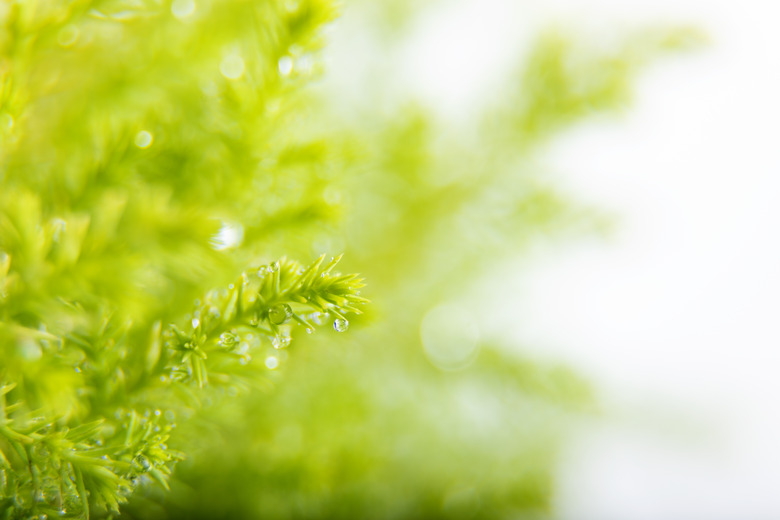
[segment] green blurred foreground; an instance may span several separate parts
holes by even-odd
[[[331,1],[74,0],[5,2],[0,13],[0,518],[490,518],[540,518],[550,514],[554,466],[567,421],[594,407],[589,387],[568,370],[523,359],[499,338],[481,338],[475,312],[494,303],[469,298],[496,265],[514,257],[533,239],[560,229],[594,229],[595,214],[564,199],[543,177],[533,155],[551,136],[595,112],[623,107],[636,66],[659,50],[686,43],[684,33],[651,33],[607,53],[589,53],[558,36],[544,37],[508,84],[501,103],[479,120],[478,142],[464,141],[421,108],[398,102],[392,116],[360,107],[360,118],[332,112],[330,95],[306,86],[321,75],[322,27],[336,17]],[[361,272],[369,286],[359,297],[360,277],[340,274],[328,255],[345,252],[342,270]],[[409,13],[388,7],[396,24]]]

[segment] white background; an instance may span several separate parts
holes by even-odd
[[[538,31],[552,24],[604,35],[659,22],[690,24],[703,28],[711,40],[705,48],[658,62],[638,78],[634,108],[622,117],[579,127],[554,143],[545,160],[573,193],[619,216],[618,230],[610,240],[585,242],[538,251],[515,282],[520,298],[495,313],[492,326],[505,330],[511,323],[513,336],[523,345],[539,347],[537,354],[563,360],[587,374],[599,387],[610,418],[583,430],[560,464],[559,516],[570,520],[755,519],[780,518],[780,319],[780,47],[780,3],[754,0],[727,2],[699,0],[548,0],[542,1],[458,0],[427,5],[399,55],[381,58],[395,61],[397,87],[413,92],[445,117],[457,120],[487,100],[520,51]],[[378,59],[366,44],[351,60]]]

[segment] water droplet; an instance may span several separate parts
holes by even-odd
[[[159,417],[161,414],[162,413],[160,409],[155,409],[154,414],[155,416]]]
[[[259,268],[257,273],[258,277],[262,278],[266,276],[266,267],[262,267],[260,268]]]
[[[317,325],[321,325],[325,323],[329,317],[329,313],[324,313],[316,312],[311,315],[311,320]]]
[[[346,319],[338,318],[336,319],[335,319],[333,323],[333,327],[336,331],[341,332],[345,332],[349,327],[349,323]]]
[[[152,465],[150,461],[143,455],[138,455],[133,461],[135,464],[145,471],[151,469]]]
[[[259,319],[256,313],[250,318],[249,323],[249,325],[253,327],[257,327],[259,323]]]
[[[37,520],[48,520],[48,515],[44,514],[40,514],[37,518],[39,519]]]
[[[34,498],[36,502],[43,502],[46,500],[46,496],[42,490],[38,490],[35,494]]]
[[[305,329],[307,334],[312,334],[314,331],[314,329],[310,327],[308,327]]]
[[[239,361],[241,365],[247,365],[251,360],[252,359],[250,355],[246,354],[245,354],[240,357]]]
[[[283,76],[288,76],[292,72],[293,66],[293,59],[289,56],[284,56],[279,59],[278,63],[278,67],[279,73]]]
[[[280,304],[271,308],[268,312],[268,318],[270,322],[276,325],[280,325],[288,322],[291,318],[293,314],[291,308],[288,304]]]
[[[281,349],[285,348],[289,346],[291,340],[289,336],[275,336],[272,340],[272,346],[276,349]]]
[[[166,383],[168,381],[168,377],[164,375],[161,375],[159,379],[161,381],[159,382]]]
[[[134,142],[137,147],[143,149],[145,149],[152,145],[153,137],[151,133],[145,130],[142,130],[136,134]]]
[[[191,322],[192,324],[193,329],[197,328],[200,324],[200,320],[197,318],[193,318]]]
[[[232,348],[239,341],[239,337],[235,334],[228,332],[226,332],[221,334],[219,338],[219,342],[220,346],[227,348]]]
[[[171,12],[176,18],[181,20],[186,18],[190,16],[194,13],[195,9],[195,2],[192,0],[174,0],[171,6]]]
[[[270,356],[266,358],[265,363],[266,367],[271,370],[276,369],[279,365],[279,359],[275,356]]]
[[[168,422],[172,422],[174,421],[176,416],[174,411],[172,410],[168,410],[164,412],[164,416],[165,418]]]
[[[241,78],[245,71],[245,63],[241,56],[234,54],[230,54],[225,56],[220,64],[220,71],[225,78],[232,80],[236,80]]]
[[[219,319],[221,315],[217,307],[213,306],[212,305],[209,309],[208,314],[210,318],[215,319]]]

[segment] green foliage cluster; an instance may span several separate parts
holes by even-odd
[[[285,60],[304,60],[318,48],[318,28],[334,14],[327,2],[308,2],[295,10],[277,2],[220,2],[195,4],[179,2],[135,1],[9,2],[2,4],[0,42],[0,294],[0,518],[58,517],[81,518],[115,512],[135,489],[150,481],[166,488],[173,466],[183,454],[167,446],[174,427],[206,398],[264,385],[269,371],[278,368],[294,330],[309,332],[332,317],[337,328],[346,329],[347,314],[359,312],[361,279],[333,272],[338,258],[326,262],[324,254],[307,267],[283,258],[272,262],[274,236],[330,219],[332,211],[321,195],[328,179],[299,168],[297,132],[285,129],[299,84],[315,71],[284,73]],[[313,251],[291,248],[289,252],[310,255]]]
[[[323,28],[337,13],[330,0],[114,0],[16,1],[0,5],[0,518],[399,518],[482,518],[539,516],[550,513],[556,457],[570,417],[594,407],[589,386],[566,368],[528,361],[502,339],[476,337],[477,313],[484,302],[473,296],[490,270],[541,235],[594,222],[593,212],[568,200],[545,176],[534,157],[547,139],[591,114],[624,106],[636,65],[670,41],[670,33],[657,34],[610,53],[585,53],[561,36],[543,38],[504,94],[502,104],[486,111],[477,143],[464,141],[423,108],[399,103],[393,115],[365,108],[358,119],[333,111],[329,93],[307,87],[319,78]],[[369,279],[373,303],[362,317],[361,277],[338,273],[322,251],[338,251]],[[467,337],[468,355],[435,352],[425,341]],[[424,329],[437,309],[457,309],[443,328]],[[305,334],[326,323],[351,334]],[[296,352],[286,363],[292,335]],[[284,256],[316,259],[301,264]]]

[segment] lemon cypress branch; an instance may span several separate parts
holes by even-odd
[[[166,345],[170,362],[165,366],[174,380],[193,381],[202,389],[208,382],[208,361],[210,353],[229,353],[244,361],[252,348],[241,342],[241,334],[254,331],[265,337],[275,348],[284,348],[290,344],[289,330],[292,322],[303,325],[310,334],[316,326],[306,319],[306,313],[316,313],[319,324],[331,313],[343,322],[335,330],[344,330],[348,324],[346,314],[360,314],[361,310],[353,305],[367,303],[366,299],[359,296],[359,289],[363,287],[363,280],[357,275],[343,275],[331,272],[342,257],[335,257],[323,267],[323,254],[306,268],[286,258],[243,272],[236,282],[226,289],[210,291],[202,303],[198,302],[189,320],[189,333],[172,323],[168,328]]]

